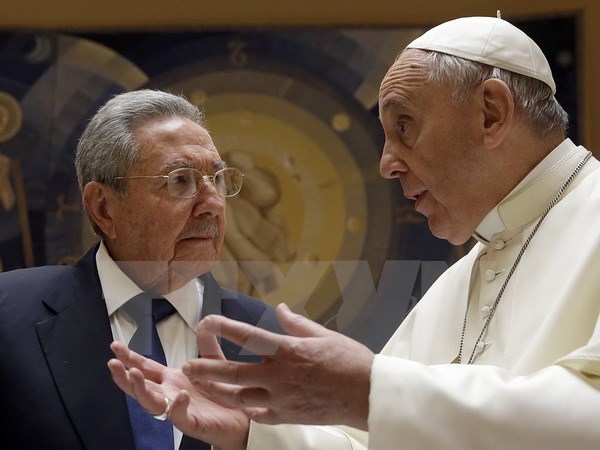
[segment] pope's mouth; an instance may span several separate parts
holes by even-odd
[[[420,206],[427,192],[426,190],[421,192],[420,192],[413,195],[412,198],[415,202],[414,206],[416,211],[422,213],[420,210]]]
[[[407,199],[416,201],[420,196],[426,192],[426,190],[424,189],[420,191],[407,192],[405,191],[404,195]]]

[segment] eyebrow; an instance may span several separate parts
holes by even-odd
[[[194,165],[186,161],[177,160],[168,163],[161,167],[160,171],[171,169],[171,170],[179,168],[195,168]],[[227,164],[222,160],[213,160],[212,166],[216,170],[222,169],[227,167]]]
[[[383,111],[386,111],[390,109],[404,108],[406,107],[406,103],[400,100],[400,99],[396,97],[392,97],[387,99],[383,102],[380,109]]]

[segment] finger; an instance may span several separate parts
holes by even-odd
[[[200,353],[203,358],[216,359],[220,359],[224,361],[225,357],[215,335],[205,330],[199,330],[196,337],[197,343]]]
[[[190,401],[190,396],[188,392],[184,390],[178,392],[174,399],[172,399],[173,403],[172,406],[171,411],[168,417],[171,422],[185,433],[185,432],[189,431],[187,427],[191,421],[193,424],[193,417],[189,417],[188,408]]]
[[[270,404],[268,391],[262,388],[250,387],[244,387],[218,382],[211,381],[205,383],[206,391],[210,398],[222,404],[235,407],[262,407]]]
[[[270,379],[262,364],[238,362],[226,360],[220,360],[201,358],[188,361],[182,368],[182,371],[195,386],[207,391],[211,382],[221,382],[236,385],[257,387],[265,387],[264,382],[265,379]]]
[[[154,381],[160,382],[165,368],[166,367],[157,362],[147,358],[129,349],[127,346],[120,342],[113,341],[110,346],[117,359],[123,363],[127,369],[135,367],[143,372],[145,376]]]
[[[141,404],[143,408],[150,412],[160,410],[160,403],[165,404],[164,396],[161,392],[160,388],[154,383],[145,379],[141,371],[135,368],[128,370],[122,362],[116,359],[112,359],[107,363],[111,371],[111,375],[115,383],[120,388],[128,395],[136,399]],[[148,386],[154,386],[153,390],[149,389]],[[163,411],[161,411],[152,414],[159,414]]]
[[[154,415],[162,414],[166,410],[165,396],[159,386],[150,381],[146,380],[142,372],[135,368],[129,369],[129,378],[131,381],[132,396],[136,399],[145,410]],[[151,385],[154,389],[149,389]]]
[[[331,331],[311,320],[301,315],[293,313],[285,303],[282,303],[277,306],[276,311],[277,317],[281,326],[289,335],[299,337],[315,337],[324,336],[332,332]]]
[[[272,424],[277,424],[282,422],[277,420],[277,417],[270,408],[264,407],[248,407],[241,409],[244,413],[249,419],[259,423]]]
[[[132,396],[131,382],[130,382],[127,369],[121,361],[117,359],[111,359],[108,363],[112,378],[116,385],[128,395]]]
[[[198,333],[206,332],[218,335],[258,355],[265,356],[270,356],[275,354],[277,350],[284,342],[285,336],[273,333],[267,331],[245,323],[236,321],[222,316],[210,315],[198,323],[197,330]]]

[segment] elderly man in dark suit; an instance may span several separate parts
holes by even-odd
[[[225,232],[225,199],[240,192],[243,173],[225,165],[203,124],[200,111],[182,97],[158,91],[143,90],[117,95],[99,110],[85,129],[77,148],[76,167],[85,209],[100,240],[75,266],[33,268],[0,274],[0,394],[4,411],[0,435],[0,447],[15,449],[82,449],[211,448],[208,444],[187,437],[167,421],[161,411],[145,411],[112,382],[106,363],[112,354],[109,345],[114,340],[132,346],[139,341],[138,351],[171,367],[178,367],[199,354],[194,329],[200,318],[212,312],[267,328],[278,328],[272,309],[255,299],[221,288],[209,272],[219,255]],[[230,359],[249,360],[253,356],[241,355],[238,347],[223,340],[222,350]],[[207,404],[207,415],[214,411],[217,421],[219,404]],[[166,318],[162,318],[151,305],[166,307]],[[216,444],[228,445],[228,435],[215,437]],[[146,325],[139,311],[155,319]],[[245,417],[239,413],[240,426],[247,426]],[[135,339],[145,329],[146,335]]]

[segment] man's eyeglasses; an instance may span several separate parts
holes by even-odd
[[[201,191],[204,182],[211,182],[215,187],[218,193],[225,197],[229,197],[234,196],[240,192],[242,185],[244,174],[238,169],[231,167],[224,168],[217,171],[212,175],[204,175],[199,171],[193,168],[186,168],[175,169],[166,175],[144,176],[133,176],[115,177],[115,179],[167,179],[167,184],[168,192],[173,196],[183,198],[191,198]]]

